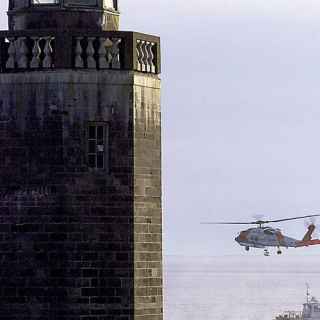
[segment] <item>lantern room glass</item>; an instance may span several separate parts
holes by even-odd
[[[48,5],[55,4],[59,4],[60,2],[60,0],[33,0],[30,2],[34,5],[43,5],[50,4]]]
[[[98,5],[97,0],[64,0],[64,4],[66,5],[81,6],[89,6],[91,7],[96,6]]]
[[[97,0],[65,0],[63,1],[64,3],[66,5],[73,5],[78,6],[76,5],[83,6],[97,6]],[[60,4],[62,1],[63,0],[33,0],[30,2],[34,5],[49,5]]]
[[[110,8],[117,9],[116,1],[112,0],[104,0],[103,2],[104,8]]]
[[[63,4],[67,6],[83,6],[94,7],[98,6],[98,0],[31,0],[31,5],[56,5]],[[103,8],[111,8],[115,10],[117,10],[117,1],[115,0],[102,0]],[[19,5],[15,4],[14,3],[14,7],[19,7]]]

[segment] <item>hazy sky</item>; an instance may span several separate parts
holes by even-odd
[[[165,254],[205,255],[244,254],[242,250],[233,240],[239,228],[207,226],[199,225],[202,220],[251,220],[253,214],[264,214],[269,218],[287,217],[309,213],[320,213],[320,21],[320,2],[315,0],[200,0],[196,1],[172,0],[151,1],[147,0],[120,0],[122,15],[122,28],[156,34],[162,36],[163,72],[163,161],[164,184]],[[302,239],[305,227],[303,221],[280,225],[291,235]],[[1,1],[0,8],[3,13],[0,19],[0,27],[6,28],[5,9],[8,1]],[[312,253],[320,252],[320,247],[307,250]]]

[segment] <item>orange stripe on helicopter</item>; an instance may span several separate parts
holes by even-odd
[[[315,239],[313,240],[301,241],[297,243],[296,247],[305,247],[315,245],[320,245],[320,241],[319,239]]]
[[[284,240],[284,236],[283,235],[279,230],[276,234],[277,240],[281,242],[282,241]]]
[[[279,245],[286,246],[286,244],[284,240],[284,235],[280,232],[282,231],[277,231],[276,234],[277,239],[279,243]]]

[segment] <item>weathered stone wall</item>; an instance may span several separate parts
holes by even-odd
[[[162,308],[162,221],[161,198],[161,130],[160,95],[160,91],[159,82],[143,76],[136,76],[135,80],[134,103],[135,108],[134,127],[134,231],[135,243],[134,241],[135,280],[135,303],[136,319],[141,320],[145,320],[154,319],[161,320],[163,311]]]
[[[87,71],[58,71],[9,74],[0,75],[0,319],[78,319],[94,320],[103,319],[162,319],[161,226],[160,113],[159,79],[155,76],[122,71],[91,72]],[[89,169],[87,163],[87,127],[89,120],[107,123],[107,165],[105,170]]]

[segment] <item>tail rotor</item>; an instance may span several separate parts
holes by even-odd
[[[305,227],[309,230],[308,231],[305,237],[308,238],[309,235],[310,237],[311,238],[306,240],[318,239],[319,238],[319,234],[320,226],[318,223],[317,225],[317,221],[316,217],[310,217],[304,220]]]

